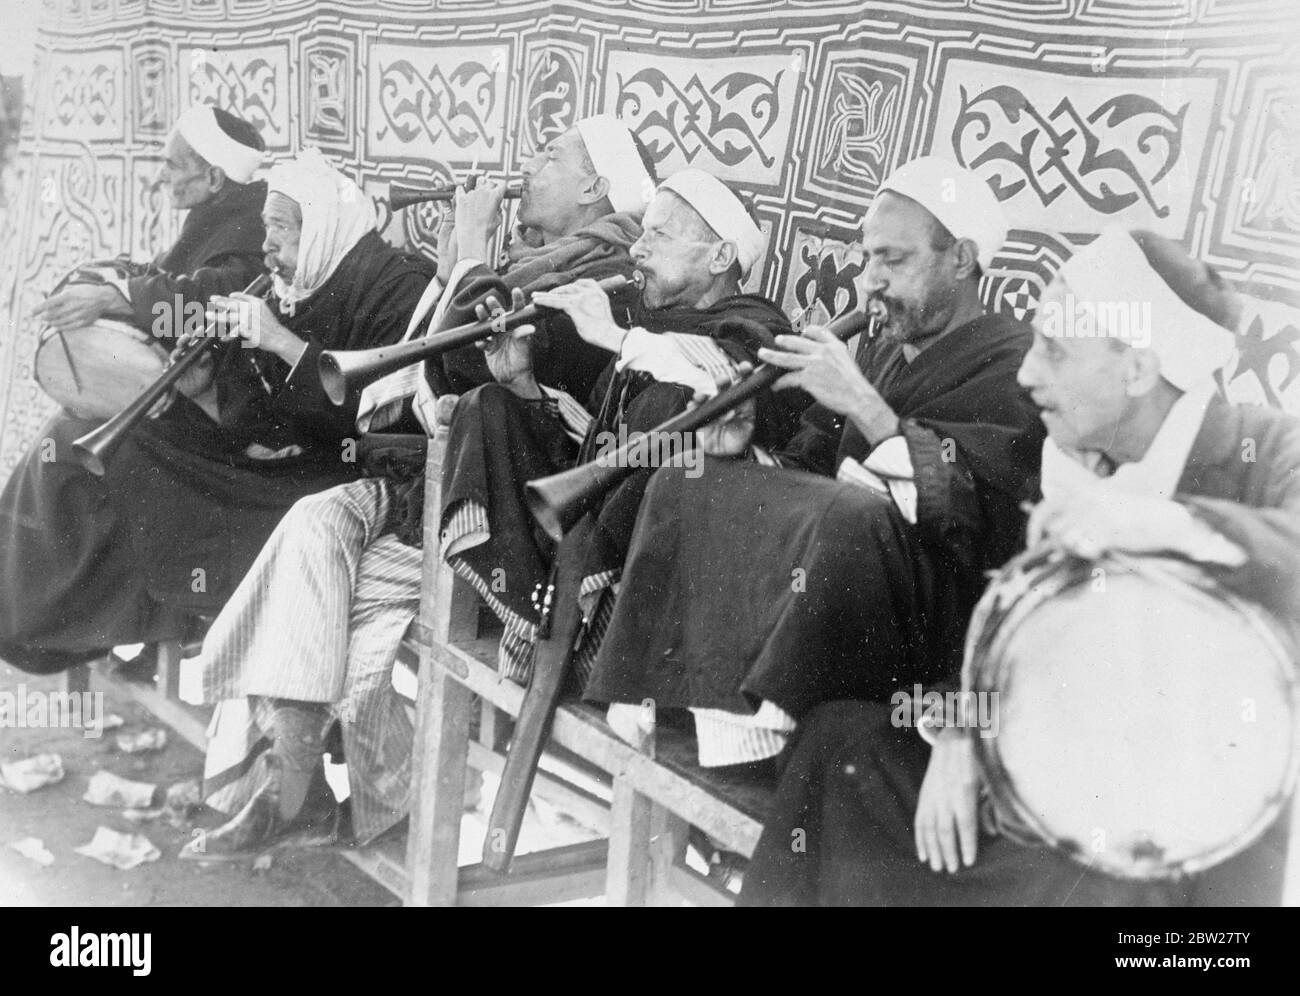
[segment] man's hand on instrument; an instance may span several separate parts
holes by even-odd
[[[1093,560],[1109,551],[1139,555],[1169,553],[1235,566],[1245,561],[1245,552],[1190,515],[1184,506],[1171,500],[1131,494],[1103,485],[1074,491],[1066,496],[1042,501],[1031,512],[1027,528],[1028,546],[1045,542],[1054,543],[1073,555]]]
[[[898,417],[862,373],[850,355],[846,344],[839,341],[824,326],[807,328],[802,335],[783,335],[775,337],[778,349],[759,349],[759,360],[789,370],[773,384],[774,389],[801,388],[826,407],[851,419],[873,445],[898,432]]]
[[[215,398],[215,365],[210,351],[206,351],[176,382],[174,387],[177,391],[198,402]],[[169,358],[169,364],[175,362],[184,354],[180,348],[172,352]]]
[[[109,284],[71,284],[59,293],[47,299],[33,309],[32,316],[62,332],[87,326],[104,316],[129,316],[131,312],[129,304],[116,287]]]
[[[565,312],[573,322],[578,333],[584,341],[615,353],[621,348],[626,332],[614,323],[608,296],[594,279],[582,279],[549,291],[539,291],[533,294],[533,303]]]
[[[489,242],[501,219],[500,211],[506,189],[505,185],[497,181],[481,180],[471,191],[461,187],[456,190],[454,201],[454,227],[457,246],[456,258],[487,260]]]
[[[223,338],[242,338],[253,347],[275,354],[292,366],[297,363],[306,349],[307,343],[284,327],[265,300],[239,291],[227,296],[215,295],[209,299],[206,317],[208,322],[217,321],[217,334]]]
[[[487,365],[494,379],[523,398],[539,398],[542,394],[533,375],[532,354],[532,337],[536,331],[533,325],[525,324],[501,332],[479,344],[484,351]],[[512,290],[511,308],[507,311],[495,296],[490,295],[474,309],[478,320],[485,321],[494,316],[504,316],[523,307],[527,298],[518,287]]]
[[[711,457],[730,458],[741,456],[747,451],[755,429],[756,399],[752,398],[697,430],[696,439],[703,452]],[[720,391],[753,373],[753,365],[746,361],[738,365],[729,381],[718,385]],[[707,401],[710,396],[697,391],[687,408],[692,410]]]
[[[939,730],[920,790],[914,824],[914,834],[918,859],[936,872],[946,869],[950,874],[974,864],[977,857],[979,773],[970,736],[960,729],[949,727]]]
[[[444,286],[449,284],[451,274],[459,258],[457,233],[454,209],[444,204],[439,204],[439,224],[437,234],[437,276]]]

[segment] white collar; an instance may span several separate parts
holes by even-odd
[[[1174,495],[1192,446],[1203,422],[1206,409],[1216,390],[1214,382],[1208,379],[1184,393],[1170,409],[1145,454],[1140,460],[1120,465],[1110,477],[1102,478],[1094,473],[1101,456],[1095,452],[1082,452],[1061,448],[1049,437],[1045,440],[1042,457],[1042,490],[1045,498],[1066,494],[1081,487],[1107,486],[1129,493],[1169,499]]]

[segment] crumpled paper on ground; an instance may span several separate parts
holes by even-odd
[[[48,850],[41,839],[33,837],[28,837],[8,844],[10,848],[40,865],[47,867],[51,866],[55,860],[53,853]]]
[[[167,733],[165,729],[157,728],[134,733],[121,733],[116,735],[115,740],[119,751],[130,754],[158,751],[163,749],[167,743]]]
[[[99,825],[91,842],[73,849],[78,853],[124,871],[132,869],[143,863],[158,860],[162,853],[144,835],[123,833]]]
[[[138,809],[149,808],[152,804],[157,788],[154,784],[130,781],[105,770],[100,770],[91,778],[83,800],[93,805]]]
[[[65,776],[61,755],[56,754],[41,754],[19,761],[0,765],[0,778],[5,786],[17,792],[25,794],[62,781]]]
[[[191,817],[201,802],[199,782],[194,779],[174,784],[167,788],[163,805],[155,808],[134,808],[125,810],[123,816],[131,822],[139,824],[165,817],[170,825],[179,829],[188,825]]]

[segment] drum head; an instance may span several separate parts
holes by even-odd
[[[115,415],[138,397],[162,372],[168,355],[149,335],[125,323],[102,319],[92,325],[62,333],[47,329],[36,350],[34,377],[43,390],[73,416],[85,419],[106,419]]]
[[[1074,567],[1030,585],[999,623],[986,665],[975,678],[976,690],[999,690],[997,735],[978,743],[997,808],[1039,838],[1093,868],[1126,878],[1175,877],[1200,871],[1242,850],[1268,827],[1289,795],[1295,774],[1297,717],[1295,685],[1287,651],[1256,609],[1227,594],[1189,582],[1186,568],[1139,570],[1106,562]]]

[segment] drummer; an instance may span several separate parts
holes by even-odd
[[[1217,392],[1213,377],[1231,355],[1237,303],[1215,273],[1163,237],[1113,228],[1069,260],[1046,290],[1036,316],[1034,345],[1020,368],[1019,379],[1038,406],[1049,435],[1043,450],[1042,499],[1029,518],[1028,542],[1050,541],[1088,559],[1109,552],[1177,555],[1204,565],[1224,588],[1264,606],[1300,640],[1294,608],[1300,601],[1300,421],[1272,409],[1230,406]],[[808,717],[784,774],[776,803],[747,875],[741,901],[750,905],[1260,905],[1280,902],[1288,824],[1283,816],[1251,848],[1199,875],[1177,883],[1122,881],[1091,871],[1044,847],[1025,847],[990,831],[979,810],[981,787],[969,724],[908,729],[893,725],[888,705],[841,702],[826,705]]]
[[[205,359],[183,377],[166,412],[138,422],[108,460],[103,478],[88,473],[75,459],[74,442],[96,425],[64,411],[51,416],[0,496],[0,642],[0,659],[29,673],[52,673],[102,656],[109,648],[182,639],[193,617],[215,616],[281,517],[298,499],[359,477],[354,423],[360,392],[336,406],[325,397],[315,363],[322,350],[375,348],[399,340],[433,272],[429,261],[389,246],[378,233],[375,206],[356,183],[333,167],[317,149],[309,149],[269,170],[263,211],[265,266],[272,274],[274,294],[263,302],[238,293],[212,296],[208,309],[223,319],[213,329],[235,335],[198,355]],[[135,677],[152,678],[148,659]]]
[[[262,271],[262,243],[266,235],[260,216],[267,192],[265,181],[252,179],[263,159],[264,142],[253,125],[220,108],[202,104],[182,114],[167,139],[158,183],[165,189],[174,209],[188,212],[177,241],[138,275],[101,284],[74,284],[35,307],[33,317],[62,331],[84,327],[101,318],[123,319],[157,335],[173,337],[183,331],[185,319],[200,323],[208,297],[243,289]]]

